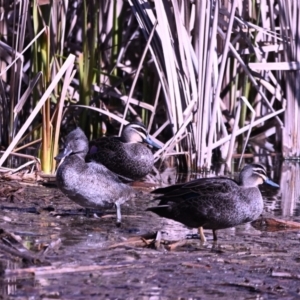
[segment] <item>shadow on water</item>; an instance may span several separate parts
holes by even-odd
[[[123,221],[121,228],[115,227],[115,213],[112,209],[99,218],[87,218],[83,210],[71,202],[56,189],[37,186],[26,186],[19,183],[1,182],[0,199],[1,216],[0,251],[0,299],[33,299],[40,298],[63,299],[136,298],[155,299],[184,297],[210,299],[219,298],[228,299],[229,292],[232,297],[252,299],[293,299],[300,296],[300,256],[299,252],[300,238],[300,228],[255,228],[249,224],[218,231],[218,243],[213,243],[211,230],[205,231],[209,241],[204,245],[195,239],[188,240],[173,251],[168,251],[163,246],[159,251],[147,246],[147,236],[160,229],[163,239],[170,241],[179,241],[192,231],[173,221],[160,218],[150,212],[145,212],[146,207],[151,206],[151,195],[144,189],[138,198],[128,202],[122,207]],[[265,216],[300,222],[299,200],[300,196],[300,164],[293,162],[283,162],[281,167],[270,170],[270,177],[280,184],[280,190],[269,189],[263,186],[262,191],[265,202]],[[172,185],[178,179],[170,169],[164,180]],[[194,175],[190,175],[183,180],[192,180]],[[220,169],[217,174],[221,176],[224,169]]]

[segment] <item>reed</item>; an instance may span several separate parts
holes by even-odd
[[[285,109],[285,100],[276,81],[276,92],[271,103],[269,100],[271,87],[273,83],[268,77],[275,78],[270,74],[259,74],[252,71],[249,66],[257,65],[256,61],[266,61],[265,57],[274,52],[275,48],[264,48],[266,55],[259,49],[258,44],[268,41],[270,36],[277,44],[283,40],[276,30],[266,29],[265,25],[271,22],[270,17],[266,17],[266,11],[261,8],[268,3],[264,3],[246,8],[237,0],[222,6],[220,1],[201,1],[189,6],[175,0],[171,1],[172,10],[166,1],[154,1],[153,10],[150,1],[131,0],[130,4],[144,34],[147,38],[153,25],[157,20],[156,40],[151,43],[151,51],[163,88],[165,100],[170,122],[173,126],[174,136],[165,144],[171,144],[164,151],[169,151],[168,155],[175,155],[183,150],[186,154],[185,139],[177,142],[179,132],[187,137],[191,138],[192,153],[190,165],[197,169],[211,164],[212,154],[216,147],[221,147],[221,155],[229,163],[232,156],[237,150],[236,137],[244,132],[248,131],[247,135],[241,141],[240,149],[244,152],[253,127],[254,117],[264,120],[255,127],[265,125],[267,120],[275,117],[277,129],[283,126],[282,120],[278,117]],[[240,106],[239,98],[248,105]],[[223,112],[227,112],[231,119],[226,118]],[[241,120],[239,125],[236,120]],[[266,81],[269,85],[266,89]]]
[[[200,170],[211,165],[216,149],[221,155],[221,159],[229,164],[236,153],[255,152],[259,129],[265,133],[264,138],[273,138],[273,145],[260,151],[282,151],[285,158],[299,156],[300,144],[298,135],[299,91],[297,83],[298,55],[297,22],[299,15],[299,5],[294,1],[249,1],[249,5],[237,0],[227,1],[132,0],[74,1],[10,1],[1,2],[4,16],[0,22],[0,96],[0,142],[5,152],[0,159],[0,168],[13,151],[36,146],[41,141],[41,151],[33,155],[41,158],[41,169],[47,173],[54,173],[56,166],[53,158],[58,151],[59,133],[75,121],[85,130],[89,137],[95,137],[102,133],[102,128],[119,125],[119,132],[127,121],[133,119],[143,120],[151,134],[163,147],[155,153],[156,159],[162,161],[171,156],[175,157],[177,162],[190,170]],[[13,22],[9,22],[9,15],[14,15]],[[282,144],[282,150],[275,147]]]

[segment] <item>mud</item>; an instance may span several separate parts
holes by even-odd
[[[127,298],[152,299],[182,298],[201,299],[280,299],[300,299],[300,228],[268,228],[246,224],[230,229],[218,231],[218,241],[214,244],[210,230],[205,231],[208,241],[204,246],[197,238],[183,241],[188,233],[196,233],[175,222],[160,218],[144,209],[150,205],[149,189],[143,191],[138,197],[126,203],[122,208],[123,221],[121,228],[115,227],[115,210],[107,211],[98,217],[86,215],[84,210],[70,201],[57,188],[0,181],[0,299],[123,299]],[[263,190],[266,211],[263,217],[270,216],[300,222],[299,213],[299,196],[294,196],[293,205],[288,208],[283,203],[287,196],[280,190]],[[152,238],[158,230],[162,232],[162,244],[156,249],[152,242]],[[180,245],[171,251],[167,250],[170,243],[181,241]]]

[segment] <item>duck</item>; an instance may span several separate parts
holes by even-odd
[[[152,151],[146,146],[148,145],[159,150],[161,147],[151,139],[147,130],[144,124],[140,122],[131,122],[124,127],[120,137],[103,137],[97,140],[90,142],[90,149],[86,159],[88,161],[94,161],[103,165],[115,173],[125,178],[129,178],[131,180],[137,180],[141,179],[151,172],[154,164],[154,159]]]
[[[205,178],[197,179],[189,182],[156,189],[150,193],[161,195],[155,197],[153,201],[160,200],[158,206],[148,207],[146,210],[154,213],[161,217],[171,219],[181,223],[190,228],[198,228],[201,242],[206,242],[206,238],[202,229],[211,229],[213,233],[213,240],[217,242],[217,237],[216,230],[228,228],[256,220],[261,215],[264,206],[262,196],[260,191],[258,185],[265,183],[277,188],[280,186],[267,177],[266,169],[264,165],[257,163],[252,163],[244,166],[239,175],[238,181],[228,178],[223,177]]]
[[[58,188],[70,199],[81,206],[87,209],[108,209],[116,206],[117,218],[117,225],[120,226],[121,222],[121,205],[135,194],[134,189],[126,184],[114,173],[101,164],[94,162],[86,162],[85,158],[89,150],[89,143],[87,137],[79,126],[66,136],[64,150],[56,156],[56,160],[61,161],[56,173],[56,180]]]

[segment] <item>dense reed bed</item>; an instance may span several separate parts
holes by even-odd
[[[229,164],[234,156],[280,153],[286,158],[299,158],[300,148],[298,123],[300,91],[296,83],[299,65],[298,52],[299,35],[298,30],[299,2],[282,0],[274,1],[234,1],[131,0],[127,1],[93,0],[49,1],[45,0],[17,1],[0,1],[2,16],[0,23],[0,60],[1,64],[0,91],[0,141],[1,149],[0,166],[3,172],[15,170],[14,157],[22,155],[26,162],[17,170],[31,166],[46,173],[54,173],[56,168],[54,157],[58,150],[59,138],[73,126],[78,123],[91,139],[104,134],[119,133],[126,122],[137,119],[144,122],[153,138],[162,145],[162,149],[155,153],[156,159],[162,161],[174,156],[172,161],[188,170],[199,170],[204,167],[209,167],[214,160],[224,160]]]

